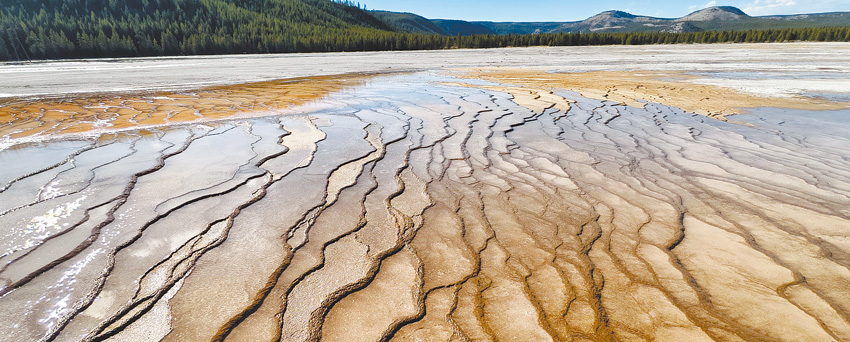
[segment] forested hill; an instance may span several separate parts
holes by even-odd
[[[397,32],[414,33],[433,34],[446,35],[446,32],[430,20],[421,16],[411,13],[403,13],[386,11],[372,10],[369,13],[386,24],[392,29]]]
[[[389,33],[386,25],[360,8],[343,3],[324,0],[18,0],[2,0],[0,11],[0,59],[32,59],[107,56],[143,56],[189,54],[353,50],[363,49],[364,38],[376,39]]]

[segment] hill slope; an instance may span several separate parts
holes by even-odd
[[[454,36],[458,35],[465,36],[483,34],[498,34],[488,27],[480,24],[461,20],[435,19],[430,20],[448,35]]]
[[[621,31],[638,32],[652,30],[657,30],[658,24],[668,20],[666,19],[635,15],[620,11],[606,11],[572,25],[564,25],[560,28],[562,32],[606,32]]]
[[[5,3],[0,10],[0,59],[35,59],[103,56],[129,56],[252,52],[321,51],[329,44],[358,47],[362,37],[387,33],[390,27],[359,8],[326,0],[129,0],[125,1],[103,0],[22,0]]]
[[[385,11],[371,11],[368,13],[384,23],[395,31],[400,32],[414,33],[435,34],[446,34],[442,29],[426,18],[412,13],[404,13]]]

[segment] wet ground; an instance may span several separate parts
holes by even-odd
[[[762,93],[798,94],[802,92],[819,93],[833,91],[840,92],[850,88],[850,59],[846,58],[848,48],[846,43],[805,43],[746,44],[700,44],[628,46],[547,47],[393,52],[364,52],[170,57],[0,63],[0,97],[25,96],[49,96],[57,94],[119,92],[151,90],[195,89],[202,86],[223,85],[294,78],[360,73],[374,73],[404,71],[421,71],[452,68],[517,67],[556,72],[625,71],[645,70],[686,72],[703,76],[705,82],[724,84]]]
[[[563,89],[544,90],[463,77],[466,73],[436,69],[410,73],[337,77],[186,92],[117,94],[53,99],[16,99],[0,108],[24,119],[7,121],[1,128],[5,141],[0,158],[0,341],[121,341],[345,341],[408,340],[495,341],[850,341],[850,110],[815,111],[759,107],[723,121],[654,102],[640,106],[596,99]],[[67,104],[70,114],[37,115]],[[184,108],[199,108],[180,119]]]

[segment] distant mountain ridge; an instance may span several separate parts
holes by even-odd
[[[469,22],[461,20],[433,19],[431,20],[446,33],[445,34],[454,36],[457,35],[464,35],[462,36],[481,34],[499,34],[485,25],[473,22]]]
[[[421,33],[433,33],[451,35],[497,34],[501,35],[512,34],[620,32],[668,32],[672,33],[729,30],[771,29],[839,26],[850,26],[850,12],[841,12],[771,16],[751,16],[738,8],[730,6],[715,6],[695,11],[680,18],[661,18],[639,15],[617,10],[605,11],[581,21],[565,22],[502,22],[429,19],[444,32],[440,33],[429,30],[406,30],[402,32]],[[393,27],[393,23],[384,21],[388,26]]]
[[[373,16],[384,23],[395,32],[436,34],[446,35],[446,32],[435,24],[435,21],[430,20],[421,16],[411,13],[404,13],[376,10],[368,12]]]
[[[562,32],[572,33],[609,32],[691,32],[725,30],[772,29],[789,28],[817,27],[836,26],[850,26],[850,12],[842,12],[792,15],[788,16],[768,16],[756,17],[750,16],[738,8],[730,6],[716,6],[698,10],[680,18],[659,18],[647,16],[642,16],[620,11],[606,11],[581,21],[559,23],[542,27],[533,23],[473,22],[492,29],[499,34],[557,33]]]

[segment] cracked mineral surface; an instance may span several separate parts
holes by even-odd
[[[571,69],[569,49],[502,49],[537,58],[495,69],[478,50],[407,54],[404,65],[419,63],[420,69],[389,73],[353,68],[358,73],[238,84],[106,93],[88,83],[85,70],[58,77],[57,84],[70,84],[80,77],[80,94],[68,94],[62,86],[37,97],[0,98],[0,341],[850,341],[850,110],[848,106],[850,73],[846,44],[722,45],[726,55],[694,55],[717,46],[593,47],[607,62],[658,53],[669,61],[595,66],[583,57],[589,48],[575,49],[581,71]],[[359,63],[364,54],[305,57]],[[404,58],[404,53],[368,54],[378,59]],[[45,66],[34,65],[32,82],[41,81]],[[0,72],[20,73],[26,66],[0,66]],[[173,63],[167,58],[136,63]]]

